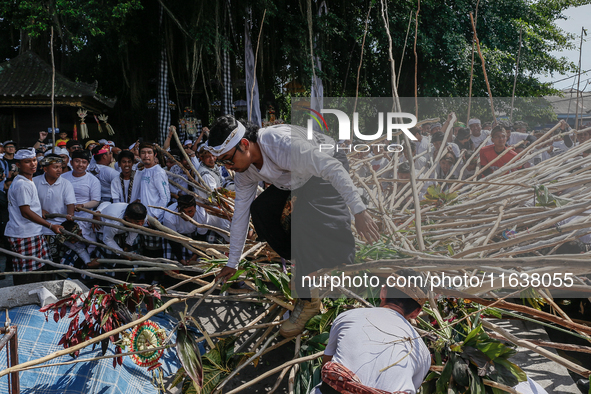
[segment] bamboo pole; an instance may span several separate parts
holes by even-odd
[[[520,339],[502,328],[484,319],[482,323],[484,327],[494,331],[506,338],[511,342],[518,346],[524,347],[549,359],[586,378],[589,378],[591,371],[588,370],[580,366],[541,347],[530,342]]]
[[[323,352],[318,352],[311,355],[291,360],[261,375],[247,383],[244,384],[228,392],[227,394],[234,394],[239,392],[279,372],[285,368],[293,365],[308,361],[314,360],[322,356],[325,353]]]
[[[493,98],[491,90],[486,71],[485,62],[484,58],[481,51],[479,39],[478,40],[476,29],[474,18],[472,12],[470,12],[470,16],[472,27],[474,34],[474,39],[479,56],[481,60],[483,72],[486,84],[490,102],[493,124],[496,123],[496,115],[493,102]]]

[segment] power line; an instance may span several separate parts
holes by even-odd
[[[568,77],[555,81],[552,81],[553,85],[555,83],[564,81],[578,76],[579,74],[582,75],[591,71],[591,69],[584,71]]]

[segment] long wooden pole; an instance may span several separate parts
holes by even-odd
[[[52,141],[53,139],[52,148],[52,153],[55,153],[56,144],[55,131],[55,66],[53,44],[54,34],[53,25],[51,29],[50,50],[52,63],[52,75],[51,98],[51,107]]]
[[[472,89],[474,70],[475,45],[475,40],[473,36],[473,42],[471,56],[471,64],[470,79],[469,86],[468,105],[466,123],[467,125],[470,118],[471,106],[472,93]],[[481,0],[478,0],[476,5],[475,14],[475,24],[476,24],[478,13],[478,9],[479,1]]]
[[[577,88],[576,92],[577,96],[576,109],[575,118],[574,129],[577,130],[579,126],[579,121],[578,117],[579,111],[580,82],[581,72],[581,65],[582,51],[583,35],[586,35],[586,31],[585,31],[584,27],[582,27],[580,43],[579,54],[578,75]]]
[[[388,39],[389,44],[388,51],[389,60],[391,71],[391,78],[392,90],[394,101],[394,108],[400,111],[402,110],[398,94],[396,82],[396,73],[392,50],[393,46],[392,40],[389,28],[389,22],[387,18],[387,13],[385,0],[381,0],[381,13]],[[408,156],[410,168],[411,182],[413,200],[416,208],[420,206],[417,185],[415,180],[414,161],[410,153]],[[425,247],[421,229],[421,213],[420,209],[415,209],[415,228],[420,252],[425,251]],[[410,148],[410,141],[404,132],[403,134],[406,146]],[[386,216],[386,211],[382,213]],[[410,152],[409,148],[406,152]]]
[[[415,98],[415,115],[418,119],[418,65],[418,56],[416,46],[417,46],[418,32],[418,17],[420,10],[420,0],[418,0],[417,5],[417,10],[415,16],[415,33],[413,49],[414,50],[415,62],[414,88]]]
[[[515,95],[517,80],[519,65],[520,55],[522,43],[522,35],[523,29],[520,29],[518,54],[517,55],[515,72],[513,88],[512,93],[511,107],[510,114],[510,122],[512,122],[512,119],[514,107],[514,103]]]
[[[518,346],[526,348],[547,358],[586,378],[589,378],[591,371],[588,370],[580,366],[541,347],[530,342],[520,339],[502,328],[488,321],[484,320],[482,322],[484,327],[494,331],[501,335],[511,342]]]
[[[324,350],[311,355],[291,360],[273,369],[242,385],[228,392],[227,394],[234,394],[239,392],[259,382],[272,375],[281,371],[285,368],[293,365],[313,360],[320,357],[324,354]]]
[[[493,120],[493,124],[496,123],[496,118],[493,101],[493,98],[491,90],[486,71],[485,62],[484,58],[481,51],[479,40],[477,36],[476,28],[474,19],[472,13],[470,13],[470,17],[472,26],[474,33],[474,39],[479,56],[481,60],[483,72],[486,84],[490,102],[491,109]]]

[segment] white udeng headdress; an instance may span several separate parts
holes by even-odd
[[[16,160],[21,160],[25,159],[36,158],[36,152],[34,148],[29,148],[31,149],[21,149],[15,153],[14,158]]]
[[[244,125],[237,120],[237,128],[232,131],[222,144],[214,147],[210,146],[208,141],[205,146],[204,149],[211,153],[215,156],[220,156],[226,153],[236,146],[241,140],[245,136],[246,129]]]

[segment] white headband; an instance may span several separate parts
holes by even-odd
[[[16,160],[21,160],[25,159],[36,158],[36,152],[34,148],[29,148],[31,149],[22,149],[16,152],[14,156],[15,161]]]
[[[215,156],[220,156],[226,153],[236,146],[241,140],[244,137],[246,130],[243,124],[237,121],[238,126],[229,135],[223,143],[215,147],[209,146],[209,140],[205,145],[204,149],[211,153]]]

